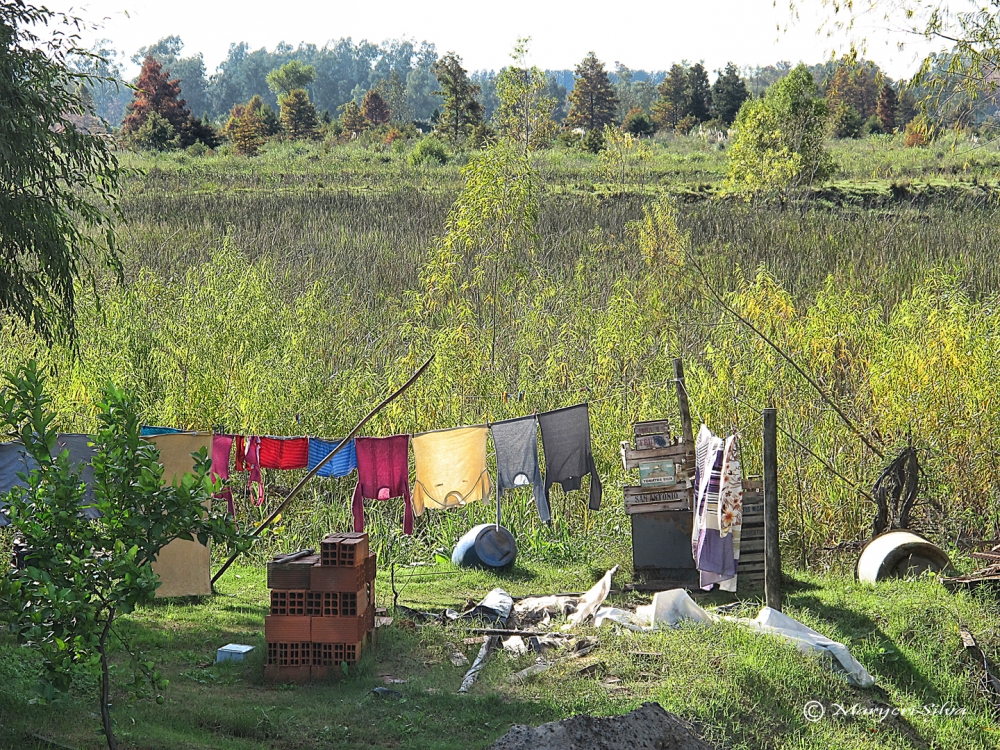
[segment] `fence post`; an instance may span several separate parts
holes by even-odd
[[[684,375],[683,362],[681,358],[674,358],[673,362],[674,376],[680,414],[682,425],[682,432],[683,440],[688,447],[689,451],[693,450],[693,443],[694,441],[689,402],[685,384]]]
[[[779,541],[778,488],[778,469],[776,444],[777,426],[776,421],[777,409],[767,408],[762,411],[763,423],[763,482],[764,504],[764,535],[765,557],[764,583],[766,606],[781,611],[781,561]]]

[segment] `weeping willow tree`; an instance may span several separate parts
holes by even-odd
[[[502,139],[471,157],[463,172],[466,181],[447,218],[446,232],[433,243],[422,276],[424,294],[414,302],[424,323],[436,324],[459,321],[492,331],[487,360],[493,371],[504,358],[510,328],[517,315],[517,298],[524,288],[537,244],[538,186],[526,152],[510,139]]]

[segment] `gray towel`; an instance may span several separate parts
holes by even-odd
[[[28,486],[16,475],[20,472],[29,472],[35,468],[34,460],[28,455],[22,443],[18,442],[0,443],[0,528],[9,525],[9,521],[3,509],[7,506],[5,499],[6,494],[15,487],[23,487]]]
[[[498,480],[497,487],[498,504],[503,490],[530,485],[539,515],[543,522],[550,521],[550,510],[542,478],[539,464],[536,420],[533,415],[494,423],[491,427],[496,455]]]
[[[76,470],[80,471],[80,480],[86,487],[86,493],[82,499],[83,515],[87,518],[93,520],[102,516],[96,508],[90,507],[94,497],[93,482],[93,468],[91,464],[93,458],[96,453],[96,448],[87,444],[92,440],[91,436],[76,434],[59,434],[56,441],[56,445],[52,452],[54,457],[68,450],[70,463]]]
[[[545,493],[548,500],[550,487],[558,482],[566,492],[580,489],[582,476],[591,475],[589,509],[599,511],[602,495],[602,487],[592,455],[589,416],[587,403],[574,406],[548,412],[538,415],[546,466],[545,481]]]

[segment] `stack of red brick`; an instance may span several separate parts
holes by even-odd
[[[268,564],[267,584],[270,591],[270,613],[265,619],[265,634],[267,645],[267,663],[265,674],[268,679],[289,682],[299,682],[340,674],[342,662],[352,666],[359,660],[364,642],[370,643],[374,624],[374,602],[375,556],[370,554],[367,534],[350,532],[330,535],[322,541],[319,555],[312,555],[288,562],[272,562]]]

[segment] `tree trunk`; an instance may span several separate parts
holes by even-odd
[[[109,750],[117,750],[118,746],[113,731],[109,709],[110,691],[109,668],[106,650],[106,642],[114,616],[114,610],[109,611],[108,619],[100,638],[98,649],[101,659],[101,667],[102,671],[100,696],[101,700],[101,715],[103,727]]]

